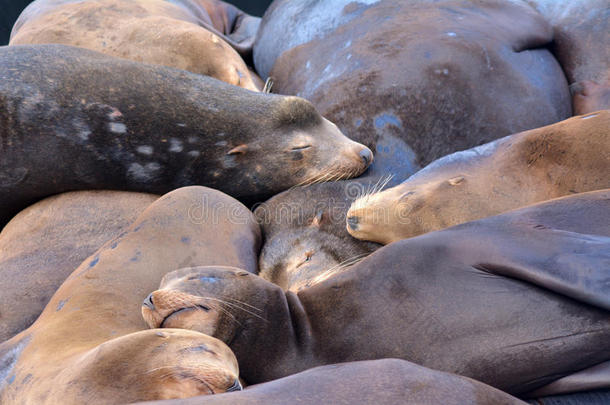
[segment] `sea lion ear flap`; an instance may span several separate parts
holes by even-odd
[[[321,210],[317,212],[310,225],[311,227],[315,227],[319,228],[322,223],[323,219],[323,211]]]
[[[248,148],[249,147],[245,144],[241,144],[227,152],[227,155],[231,155],[244,154],[247,152]]]

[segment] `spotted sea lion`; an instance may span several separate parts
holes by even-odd
[[[259,19],[245,14],[231,5],[216,0],[181,0],[177,1],[155,0],[132,0],[127,2],[118,0],[37,0],[27,7],[17,21],[11,34],[10,45],[58,43],[86,48],[113,56],[187,70],[196,73],[211,76],[220,80],[255,91],[261,90],[253,81],[253,75],[237,52],[227,41],[244,52],[251,49]],[[237,33],[241,42],[231,41],[231,31],[243,26],[243,30]]]
[[[488,144],[441,158],[399,185],[355,201],[347,214],[347,230],[356,238],[374,241],[384,244],[469,221],[489,216],[545,200],[575,193],[610,188],[610,111],[606,110],[583,116],[574,117],[556,124],[509,136]]]
[[[258,383],[271,380],[324,364],[392,357],[405,359],[423,366],[472,378],[512,394],[525,394],[561,378],[610,360],[610,298],[606,265],[610,249],[609,194],[607,190],[562,198],[508,213],[394,243],[378,250],[348,270],[329,277],[295,294],[261,278],[238,269],[213,266],[180,269],[166,275],[167,285],[152,293],[143,305],[143,313],[150,327],[159,327],[162,318],[168,327],[188,327],[208,333],[229,344],[238,359],[242,377],[248,383]],[[180,311],[198,305],[206,306],[206,311]],[[167,305],[178,297],[183,306]],[[571,386],[573,392],[583,388],[582,382]],[[607,388],[610,378],[596,381]],[[588,382],[597,380],[591,375]]]
[[[234,356],[224,343],[198,332],[183,330],[148,330],[140,315],[141,302],[167,272],[184,266],[201,265],[224,265],[239,266],[243,272],[255,272],[260,230],[250,211],[234,199],[220,192],[203,187],[194,186],[176,190],[158,199],[144,211],[125,233],[107,243],[81,264],[59,288],[37,321],[29,328],[0,345],[0,401],[3,405],[53,403],[77,404],[90,403],[123,403],[215,393],[237,388],[237,367]]]
[[[247,203],[261,201],[296,184],[312,179],[352,177],[362,173],[373,160],[372,152],[368,148],[345,137],[334,124],[324,118],[304,99],[251,92],[207,77],[164,67],[133,62],[74,47],[59,45],[26,45],[0,48],[0,223],[4,223],[19,210],[43,197],[67,191],[95,189],[114,189],[161,194],[182,186],[196,184],[214,187]]]
[[[80,191],[61,194],[45,199],[24,210],[9,222],[0,234],[0,288],[3,292],[0,296],[0,342],[4,341],[31,325],[40,314],[57,289],[76,267],[105,243],[121,234],[137,217],[147,207],[159,197],[151,194],[110,191]]]
[[[366,145],[376,153],[376,160],[369,171],[379,176],[390,173],[404,179],[435,159],[456,151],[470,148],[510,134],[550,124],[572,116],[568,84],[559,64],[546,48],[554,40],[550,23],[528,5],[504,0],[477,1],[461,0],[408,0],[355,1],[279,0],[272,4],[263,18],[254,48],[255,67],[262,76],[271,76],[274,81],[274,92],[301,96],[311,101],[322,114],[333,121],[351,138]]]
[[[395,405],[405,403],[423,405],[465,405],[515,405],[524,403],[514,397],[470,379],[428,369],[403,360],[393,359],[382,359],[317,367],[285,378],[250,387],[243,391],[206,397],[163,402],[166,405],[281,405],[297,403],[301,405],[337,404],[384,405]],[[160,404],[150,401],[149,405]]]

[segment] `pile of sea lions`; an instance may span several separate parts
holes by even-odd
[[[507,404],[604,404],[610,402],[610,123],[609,10],[605,1],[497,0],[275,0],[261,20],[219,0],[36,0],[25,9],[13,28],[10,44],[0,49],[0,404],[122,404],[165,400],[169,404]]]

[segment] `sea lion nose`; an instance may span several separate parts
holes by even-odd
[[[358,227],[359,220],[358,217],[354,216],[352,216],[347,218],[347,223],[350,229],[351,229],[355,231]]]
[[[234,384],[225,391],[227,392],[240,391],[244,389],[239,381],[240,380],[235,380]]]
[[[366,167],[367,167],[372,163],[373,159],[373,155],[370,149],[365,147],[359,153],[359,155],[362,159]]]
[[[155,308],[153,300],[153,295],[152,293],[148,295],[143,302],[143,305],[147,307],[151,310],[155,310]]]

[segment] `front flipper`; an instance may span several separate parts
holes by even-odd
[[[610,237],[595,235],[589,235],[546,228],[538,229],[534,228],[516,232],[513,238],[502,237],[502,228],[492,237],[497,237],[497,242],[489,254],[489,259],[480,261],[472,267],[494,274],[522,280],[574,299],[610,311]]]

